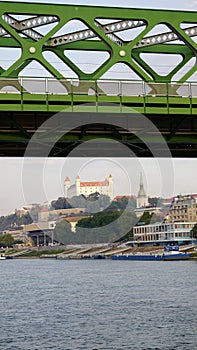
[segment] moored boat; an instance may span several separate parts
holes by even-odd
[[[102,259],[106,259],[106,256],[102,254],[97,254],[99,255],[93,255],[95,256],[92,258],[96,259],[100,259],[98,260]]]
[[[5,253],[0,253],[0,260],[5,260],[6,258]]]
[[[154,255],[137,255],[139,254],[133,255],[113,255],[111,256],[111,260],[124,260],[143,261],[161,261],[180,260],[186,260],[190,258],[190,254],[188,253],[180,253],[178,254],[172,254]]]

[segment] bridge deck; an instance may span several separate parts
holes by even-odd
[[[137,113],[169,115],[170,114],[197,115],[197,83],[189,82],[180,84],[175,82],[167,83],[146,83],[142,81],[118,80],[84,81],[72,79],[62,80],[43,78],[20,78],[18,79],[0,79],[0,111],[31,111],[54,112],[56,113],[65,110],[76,112],[80,111],[105,112],[104,104],[111,104],[113,112],[122,113],[132,113],[133,108]]]
[[[104,125],[103,120],[103,115],[115,114],[120,120],[125,114],[132,125],[132,116],[137,113],[140,119],[142,114],[155,125],[166,141],[174,157],[196,157],[197,153],[196,133],[197,125],[197,91],[195,83],[175,84],[150,84],[139,81],[112,81],[108,80],[100,82],[90,81],[77,84],[75,80],[67,80],[58,82],[57,80],[21,78],[21,82],[17,79],[9,81],[0,80],[3,87],[0,94],[0,156],[23,156],[30,139],[36,131],[43,132],[41,125],[59,112],[65,112],[65,119],[74,118],[79,114],[86,116],[90,113],[101,117],[100,125],[98,116],[96,125],[85,125],[71,130],[58,141],[56,147],[50,152],[51,156],[65,156],[75,147],[85,141],[97,138],[102,143],[101,138],[107,138],[116,140],[134,150],[137,156],[151,156],[151,152],[136,135],[134,131],[110,125]],[[161,146],[153,137],[151,143],[158,148],[162,157]],[[40,147],[35,145],[35,156],[41,156]],[[110,145],[108,145],[109,154],[114,155]],[[149,138],[153,135],[150,131]],[[64,92],[60,91],[65,88]]]

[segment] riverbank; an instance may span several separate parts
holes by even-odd
[[[153,246],[145,247],[114,247],[116,246],[111,247],[101,246],[102,247],[82,248],[75,247],[71,248],[63,249],[57,248],[59,249],[43,248],[45,249],[36,248],[26,249],[18,251],[11,251],[13,250],[6,251],[6,255],[10,256],[14,259],[41,259],[39,258],[46,259],[92,259],[95,255],[102,256],[107,259],[114,255],[163,255],[163,247],[157,247]],[[181,251],[185,253],[189,253],[190,255],[189,259],[193,260],[197,259],[197,253],[194,248],[188,247],[182,247]]]

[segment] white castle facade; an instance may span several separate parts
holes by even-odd
[[[112,200],[113,198],[113,178],[111,174],[110,174],[108,178],[107,178],[103,181],[99,181],[83,182],[81,181],[79,176],[77,176],[75,180],[75,184],[70,185],[72,184],[68,176],[66,178],[64,182],[64,193],[65,197],[70,198],[74,196],[84,195],[87,196],[93,193],[98,192],[99,194],[108,195]]]

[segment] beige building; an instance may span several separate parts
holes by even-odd
[[[82,219],[90,217],[88,216],[76,216],[74,217],[70,217],[64,218],[64,222],[65,221],[69,222],[71,229],[72,232],[76,232],[76,226],[79,220],[80,221]]]
[[[189,221],[191,221],[197,223],[197,203],[193,203],[188,209],[188,217]]]
[[[137,208],[134,210],[135,213],[138,218],[142,216],[145,213],[143,212],[148,212],[150,214],[154,214],[161,217],[164,217],[164,214],[162,212],[160,207],[156,207],[148,206],[147,207]]]
[[[173,200],[171,207],[167,216],[166,217],[165,221],[168,222],[197,222],[197,195],[180,195],[176,197]]]
[[[24,225],[23,230],[25,234],[29,237],[29,239],[33,241],[35,245],[40,246],[38,245],[42,245],[46,246],[49,242],[53,242],[53,232],[55,228],[56,224],[56,222],[55,221],[52,221],[48,222],[43,222],[33,223],[26,225]]]

